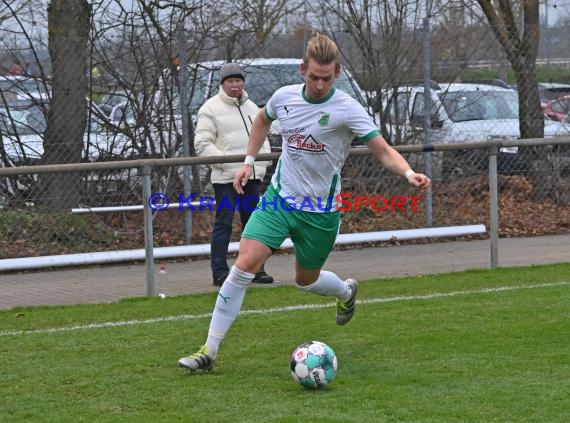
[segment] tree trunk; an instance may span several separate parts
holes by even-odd
[[[506,1],[477,0],[483,11],[496,38],[501,45],[512,67],[517,82],[519,103],[519,127],[521,139],[544,138],[544,116],[541,110],[536,71],[536,61],[538,50],[540,30],[539,23],[539,0],[525,0],[522,5],[523,21],[522,35],[517,25],[511,2]],[[544,198],[544,192],[542,185],[544,178],[544,166],[547,161],[547,150],[542,147],[519,147],[528,173],[533,186],[533,197],[538,200]]]
[[[52,0],[48,7],[48,18],[49,50],[52,67],[52,95],[48,115],[48,123],[44,141],[44,154],[42,160],[43,164],[80,163],[84,143],[83,139],[87,120],[88,64],[88,48],[91,10],[87,0]],[[42,196],[43,204],[49,211],[67,210],[78,205],[79,195],[80,175],[76,173],[57,173],[43,175]]]
[[[536,67],[536,61],[540,36],[538,1],[531,1],[524,5],[524,25],[522,38],[517,45],[518,49],[509,53],[509,60],[511,61],[519,89],[520,127],[521,138],[540,138],[544,136],[544,116],[540,104],[540,100],[537,82]]]
[[[519,125],[521,138],[544,138],[544,115],[541,108],[536,73],[536,61],[538,50],[540,28],[539,24],[538,1],[528,2],[523,6],[524,18],[523,36],[519,47],[519,51],[516,57],[509,57],[512,64],[519,89]],[[548,195],[543,188],[545,168],[548,163],[547,148],[543,147],[520,147],[528,172],[528,176],[533,187],[533,198],[538,201],[543,200]]]

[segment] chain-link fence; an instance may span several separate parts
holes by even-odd
[[[157,166],[161,161],[136,161],[138,168],[128,168],[135,162],[105,163],[106,169],[51,174],[17,175],[18,169],[0,169],[2,184],[16,184],[23,178],[31,183],[33,196],[26,196],[24,202],[16,206],[10,202],[0,210],[0,232],[2,259],[71,253],[141,249],[145,246],[143,180],[140,164],[148,164],[151,177],[149,203],[155,211],[152,216],[153,245],[157,247],[187,245],[185,215],[191,211],[191,244],[209,244],[216,206],[209,180],[206,162],[213,163],[212,159],[176,159],[191,160],[193,173],[200,175],[194,186],[202,187],[186,196],[181,180],[182,170],[180,166]],[[419,168],[429,155],[433,161],[464,160],[469,162],[471,171],[460,175],[447,173],[445,165],[435,179],[431,196],[422,195],[408,185],[404,178],[396,177],[382,168],[366,149],[353,149],[347,160],[342,176],[342,190],[339,207],[342,212],[341,234],[406,229],[425,228],[429,212],[433,227],[481,224],[491,228],[491,205],[492,184],[489,180],[489,149],[472,148],[480,144],[467,143],[457,146],[449,145],[445,151],[407,153],[401,146],[405,156]],[[542,234],[568,233],[570,229],[570,141],[567,137],[565,145],[540,145],[532,148],[547,151],[553,162],[522,161],[534,156],[519,158],[516,170],[506,172],[500,169],[497,175],[499,236],[528,236]],[[69,207],[68,196],[53,197],[41,191],[42,179],[56,174],[80,189],[68,195],[79,198],[78,207]],[[61,212],[46,211],[41,207],[41,201],[62,203]],[[238,241],[241,227],[236,215],[232,239]],[[518,141],[511,141],[507,151],[514,151]],[[75,165],[81,169],[96,165]],[[498,162],[504,153],[498,152]],[[119,164],[125,167],[112,169]]]
[[[316,29],[333,37],[341,50],[343,70],[335,85],[361,102],[375,118],[385,138],[394,146],[425,144],[446,145],[460,142],[570,136],[569,108],[570,80],[570,21],[561,11],[557,25],[539,20],[547,10],[512,6],[512,15],[520,31],[503,31],[505,13],[490,21],[490,10],[478,7],[488,2],[400,2],[396,8],[389,2],[371,3],[367,10],[361,2],[320,0],[311,5],[298,1],[274,1],[264,13],[246,5],[238,11],[231,3],[157,2],[126,7],[118,0],[95,2],[90,9],[84,0],[53,1],[44,15],[41,2],[17,0],[0,8],[0,161],[5,168],[39,164],[111,162],[106,169],[83,172],[9,176],[0,178],[3,257],[13,257],[141,247],[143,219],[140,211],[93,212],[95,207],[141,206],[143,180],[139,168],[113,168],[113,161],[195,156],[193,145],[195,117],[201,105],[219,89],[219,67],[229,60],[240,61],[246,74],[245,90],[260,107],[279,86],[304,81],[299,71],[300,60],[281,57],[301,57],[309,37]],[[380,171],[369,155],[351,154],[342,175],[347,204],[361,196],[376,201],[345,212],[341,232],[488,222],[487,151],[482,148],[441,150],[430,155],[405,153],[415,169],[433,174],[434,196],[416,201],[407,185]],[[528,147],[503,147],[498,156],[502,236],[568,231],[568,146]],[[193,212],[190,231],[188,217],[174,209],[154,215],[156,246],[208,242],[214,212]],[[185,175],[180,167],[157,168],[153,174],[152,190],[174,196],[191,193],[211,196],[208,165],[193,165]],[[282,148],[279,127],[273,126],[269,135],[274,152]],[[242,13],[239,28],[226,24],[235,20]],[[256,26],[263,20],[273,32]],[[251,18],[265,13],[267,20]]]
[[[243,19],[239,29],[226,24],[228,3],[155,2],[139,7],[135,1],[128,8],[118,0],[105,0],[84,8],[86,0],[54,2],[44,15],[41,1],[16,0],[0,9],[0,108],[1,162],[5,166],[39,163],[69,163],[150,157],[173,157],[193,154],[193,126],[196,113],[205,100],[217,92],[219,85],[218,69],[224,61],[241,60],[246,74],[246,91],[262,107],[276,87],[302,81],[298,60],[268,59],[283,57],[301,57],[310,34],[316,29],[331,35],[340,47],[344,71],[336,85],[354,96],[374,112],[384,135],[393,145],[417,143],[442,143],[497,138],[537,138],[568,134],[570,123],[561,125],[568,114],[568,102],[550,103],[570,92],[570,20],[559,6],[556,25],[544,20],[549,8],[545,3],[535,9],[511,5],[510,13],[499,14],[490,22],[485,1],[431,2],[404,1],[392,6],[390,2],[320,1],[313,3],[277,0],[264,11],[248,9],[232,12],[232,18],[241,13]],[[275,31],[263,31],[251,18],[265,12],[268,26],[275,20]],[[48,20],[59,37],[48,38]],[[516,22],[519,31],[503,28]],[[430,110],[430,114],[423,112],[425,102]]]

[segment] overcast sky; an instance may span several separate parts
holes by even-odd
[[[541,23],[545,24],[548,18],[548,26],[551,27],[557,25],[564,19],[570,17],[570,0],[539,0],[540,5],[539,7]],[[88,0],[94,3],[115,5],[119,2],[126,10],[130,9],[137,4],[137,0]],[[35,20],[37,21],[38,27],[43,27],[35,29],[43,33],[47,23],[42,21],[47,14],[45,11],[50,0],[39,0],[44,4],[44,8],[40,13],[36,13]],[[15,28],[14,22],[5,21],[1,23],[3,28],[9,30]],[[426,0],[420,0],[424,6]]]
[[[553,26],[558,24],[561,18],[567,18],[570,14],[570,0],[540,0],[540,13],[541,19],[546,19],[548,16],[548,26]]]

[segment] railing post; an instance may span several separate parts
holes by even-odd
[[[498,231],[499,224],[498,211],[498,188],[497,165],[498,143],[494,142],[489,146],[489,185],[490,207],[490,229],[491,251],[491,267],[494,268],[498,267],[498,238],[499,240]]]
[[[153,248],[153,214],[149,204],[149,199],[152,192],[152,182],[151,178],[152,174],[152,168],[145,164],[142,169],[143,179],[143,204],[144,226],[145,259],[146,287],[147,296],[154,296],[155,290],[155,272]]]
[[[423,76],[424,98],[424,119],[423,123],[424,129],[424,144],[428,145],[432,143],[432,134],[431,129],[432,125],[431,116],[432,101],[431,97],[430,68],[431,59],[430,52],[430,18],[431,0],[426,0],[425,5],[425,16],[423,22]],[[425,227],[433,227],[433,201],[432,192],[430,191],[425,195],[426,203],[426,220]],[[425,172],[428,177],[432,178],[432,157],[431,152],[426,152],[425,161]]]
[[[182,24],[178,30],[179,56],[180,61],[179,80],[179,90],[181,121],[181,128],[183,152],[184,157],[190,157],[190,140],[189,127],[190,123],[188,117],[189,112],[188,99],[188,72],[185,48],[186,39],[184,35],[184,25]],[[189,207],[184,207],[185,235],[186,244],[190,244],[192,240],[192,214]],[[183,179],[184,195],[186,199],[191,193],[191,179],[192,175],[190,166],[186,165],[183,168]]]

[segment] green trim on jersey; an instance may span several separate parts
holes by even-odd
[[[264,106],[264,113],[266,118],[270,121],[274,121],[276,118],[271,117],[268,113],[266,108]]]
[[[379,135],[380,135],[380,131],[378,130],[374,130],[362,137],[356,139],[360,140],[358,141],[366,142],[370,141],[370,140]]]
[[[277,165],[276,174],[276,192],[279,193],[281,189],[281,167],[282,163],[281,160],[279,160]]]
[[[327,198],[328,198],[325,209],[327,209],[327,210],[332,208],[332,200],[334,197],[335,192],[338,180],[338,174],[335,174],[333,177],[330,188],[329,193]]]
[[[332,87],[327,96],[320,100],[312,100],[307,97],[305,93],[306,88],[306,84],[304,84],[302,90],[302,98],[307,102],[311,104],[321,104],[329,100],[334,94],[337,88],[333,87]]]

